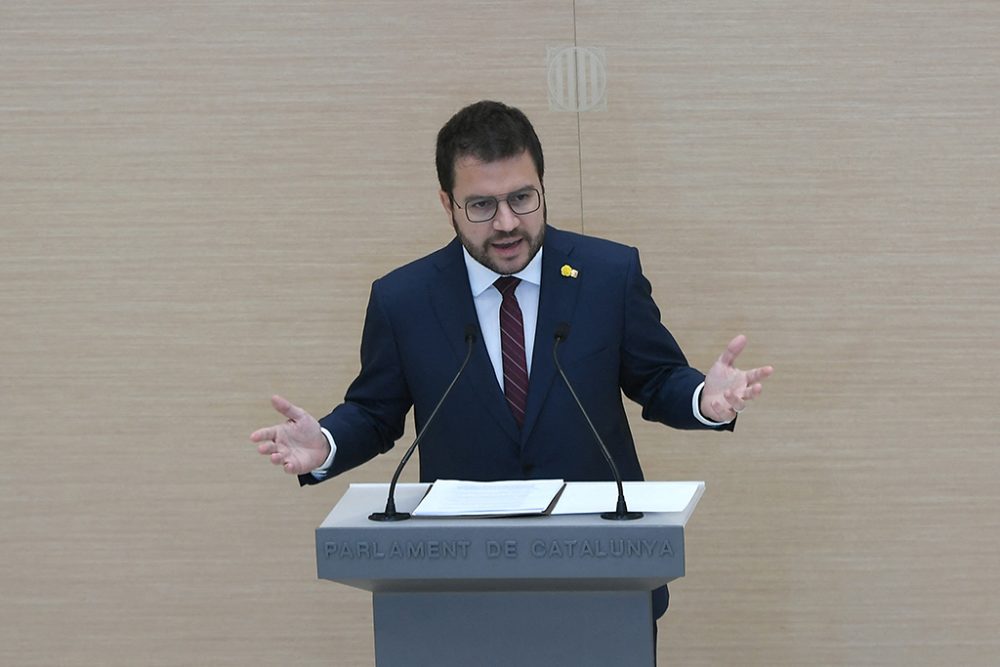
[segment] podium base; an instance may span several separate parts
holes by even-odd
[[[605,665],[648,667],[655,664],[655,640],[650,591],[541,592],[535,591],[455,592],[373,593],[376,663],[378,667],[425,665],[465,667],[472,665],[516,665],[520,667],[563,665]]]

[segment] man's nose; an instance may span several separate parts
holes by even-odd
[[[513,211],[509,204],[506,200],[502,200],[497,203],[498,209],[493,221],[494,228],[499,231],[509,232],[517,228],[520,223],[520,219]]]

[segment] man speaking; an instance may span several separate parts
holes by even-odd
[[[547,226],[542,149],[534,129],[521,111],[497,102],[481,101],[458,111],[438,133],[436,159],[442,208],[457,237],[440,250],[397,269],[373,283],[361,343],[361,369],[341,404],[320,421],[278,395],[271,402],[287,421],[252,433],[259,452],[306,484],[316,483],[355,467],[390,449],[403,432],[405,418],[411,407],[419,434],[473,345],[469,362],[420,444],[420,479],[491,480],[545,478],[585,481],[611,480],[611,470],[567,386],[557,379],[552,347],[560,334],[559,361],[624,480],[644,479],[623,405],[622,393],[642,406],[642,418],[682,429],[732,430],[736,415],[761,394],[763,381],[772,374],[771,366],[742,371],[733,364],[747,343],[743,335],[734,338],[705,375],[692,367],[662,322],[635,248]],[[654,595],[654,619],[666,609],[666,595]]]

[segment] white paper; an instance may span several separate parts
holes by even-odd
[[[683,512],[689,505],[704,490],[704,482],[694,481],[682,482],[624,482],[623,487],[627,506],[630,511],[651,512]],[[614,511],[617,505],[617,485],[613,482],[570,482],[566,486],[551,514],[587,514]]]
[[[455,516],[505,516],[543,514],[550,506],[564,484],[563,480],[543,480],[480,482],[449,480],[437,480],[412,514],[416,516],[433,517]]]

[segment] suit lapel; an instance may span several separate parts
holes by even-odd
[[[576,278],[561,275],[561,267],[569,263],[573,248],[571,242],[557,230],[550,227],[547,231],[542,262],[542,272],[536,329],[533,352],[525,421],[522,431],[522,444],[526,442],[537,420],[556,375],[556,371],[552,356],[556,328],[561,323],[572,323],[577,303],[580,283],[584,278],[582,274]]]
[[[466,326],[470,324],[476,326],[477,338],[470,361],[465,373],[476,392],[476,398],[512,440],[517,441],[521,438],[517,426],[498,383],[478,325],[478,318],[469,285],[469,280],[463,257],[460,241],[456,238],[446,248],[437,262],[438,279],[428,285],[429,297],[434,312],[442,326],[458,363],[464,359],[467,349],[464,334]]]

